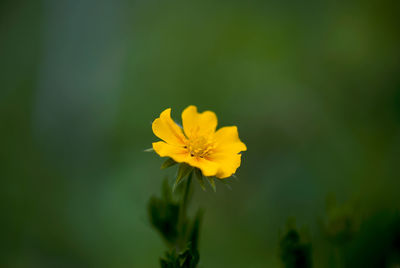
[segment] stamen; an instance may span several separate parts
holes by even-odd
[[[192,139],[188,140],[187,146],[184,147],[187,148],[193,158],[194,157],[203,158],[208,156],[212,151],[214,147],[213,141],[202,136],[200,137],[193,137]]]

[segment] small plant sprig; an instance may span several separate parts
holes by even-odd
[[[171,119],[171,109],[164,110],[152,124],[152,128],[155,135],[163,140],[152,144],[153,148],[145,151],[155,151],[160,157],[168,157],[160,168],[164,169],[178,164],[179,166],[174,184],[170,187],[168,180],[164,180],[161,199],[153,196],[149,202],[148,207],[150,222],[163,238],[169,248],[164,257],[160,260],[161,268],[195,268],[199,262],[198,244],[200,227],[203,213],[199,208],[193,219],[189,217],[187,211],[192,194],[191,185],[194,177],[202,189],[206,191],[205,180],[209,183],[212,189],[216,191],[215,179],[227,185],[226,178],[233,176],[241,162],[241,152],[247,150],[246,146],[239,138],[236,126],[224,127],[217,130],[217,118],[214,112],[208,111],[198,114],[196,106],[189,106],[182,113],[182,128]]]
[[[187,216],[187,207],[190,200],[191,192],[190,187],[192,179],[190,174],[184,185],[180,185],[178,189],[180,200],[176,200],[167,179],[164,180],[162,190],[162,198],[154,197],[150,199],[148,206],[150,221],[153,226],[160,234],[169,248],[164,259],[160,259],[161,267],[176,268],[185,267],[189,268],[196,267],[199,260],[198,246],[200,226],[203,212],[199,208],[193,220]]]

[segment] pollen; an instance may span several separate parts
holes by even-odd
[[[215,147],[213,141],[205,137],[201,136],[199,137],[195,137],[188,140],[186,147],[190,153],[192,157],[200,158],[204,158],[208,156],[212,151]]]

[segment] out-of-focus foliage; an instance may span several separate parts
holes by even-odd
[[[312,268],[312,251],[311,244],[303,239],[300,235],[299,231],[293,226],[289,224],[286,232],[283,236],[280,241],[280,257],[284,267],[287,268]]]
[[[203,267],[279,267],[279,232],[288,217],[295,217],[299,226],[308,226],[314,267],[336,267],[344,263],[349,267],[394,266],[398,263],[397,229],[400,204],[399,194],[400,116],[400,35],[398,23],[400,1],[384,0],[314,1],[240,1],[208,0],[198,1],[56,0],[1,0],[0,5],[0,238],[0,267],[158,267],[165,246],[148,221],[146,206],[150,197],[158,192],[164,176],[175,177],[175,167],[166,171],[158,169],[163,160],[143,151],[156,139],[151,130],[151,122],[164,108],[172,107],[172,117],[179,122],[179,112],[192,103],[202,110],[214,110],[219,117],[219,126],[237,125],[242,139],[248,148],[242,159],[232,191],[218,185],[217,194],[210,190],[204,192],[196,185],[192,205],[206,209],[199,250]],[[348,203],[352,209],[332,216],[325,209],[325,199],[331,193],[337,197],[338,211]],[[341,243],[331,242],[338,230],[346,230]],[[355,219],[357,228],[348,228],[344,219]]]
[[[327,203],[327,213],[325,221],[323,224],[323,228],[326,236],[329,241],[340,246],[344,245],[353,239],[359,230],[360,220],[361,222],[361,216],[355,207],[351,204],[347,204],[340,206],[336,204],[336,200],[333,198],[328,198]]]
[[[341,248],[342,260],[346,267],[398,267],[400,264],[400,214],[398,211],[394,213],[391,211],[384,210],[371,215],[364,220],[356,239],[354,239],[348,246]]]
[[[182,253],[177,254],[175,249],[172,249],[171,252],[167,252],[166,255],[165,259],[161,259],[160,263],[162,268],[193,268],[197,266],[199,259],[199,255],[197,249],[192,248],[189,244],[188,247],[181,252]]]

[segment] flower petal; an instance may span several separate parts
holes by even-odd
[[[172,109],[168,108],[161,113],[159,118],[155,119],[152,125],[152,129],[155,135],[166,142],[172,145],[184,145],[186,141],[186,139],[182,132],[182,130],[171,118],[171,110]]]
[[[242,142],[240,141],[237,128],[236,126],[232,126],[228,127],[224,127],[217,130],[214,136],[214,137],[216,144],[215,152],[218,153],[236,153],[236,154],[242,151],[246,151],[247,149],[246,145]]]
[[[217,117],[215,113],[211,111],[206,111],[202,113],[198,113],[196,106],[191,105],[186,108],[182,113],[182,118],[183,128],[186,135],[189,139],[194,136],[209,135],[215,132],[217,125]]]
[[[202,158],[190,157],[188,164],[194,167],[200,168],[204,176],[215,176],[217,173],[220,167],[221,166],[217,163],[204,158]]]
[[[208,158],[213,162],[218,164],[219,168],[215,176],[221,179],[229,177],[234,174],[241,163],[241,154],[223,153],[217,153]]]
[[[160,142],[155,142],[152,144],[155,152],[162,157],[170,157],[176,162],[180,162],[178,163],[185,162],[189,162],[190,160],[190,155],[188,151],[182,147],[169,144],[162,141],[158,141]]]
[[[175,161],[179,163],[185,162],[186,163],[193,167],[200,168],[204,176],[215,176],[220,168],[220,164],[203,158],[192,157],[188,151],[188,150],[184,148],[179,146],[171,145],[162,141],[158,142],[154,142],[152,145],[155,152],[162,157],[171,157]]]

